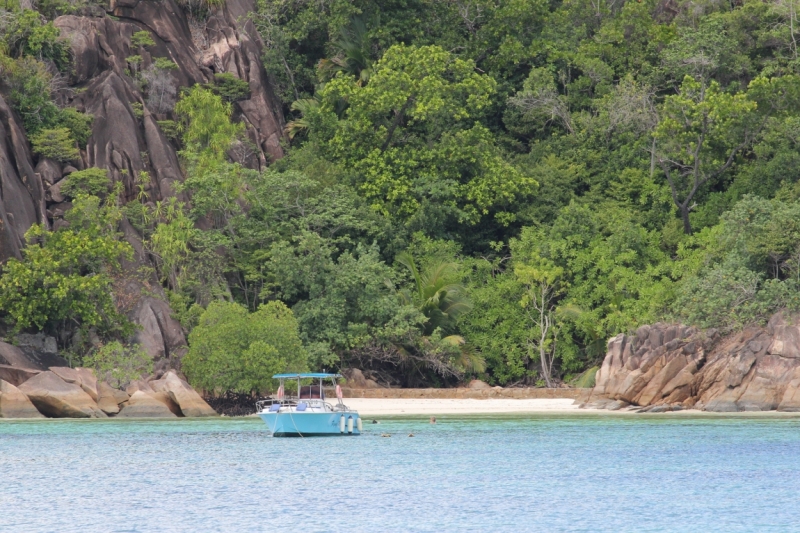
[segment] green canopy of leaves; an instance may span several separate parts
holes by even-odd
[[[235,303],[217,301],[211,303],[201,317],[189,338],[190,350],[183,360],[183,369],[193,386],[211,391],[266,392],[273,390],[275,385],[271,375],[283,372],[301,372],[307,370],[307,353],[299,337],[297,323],[291,311],[280,302],[270,302],[259,307],[257,311],[250,313],[242,306]]]

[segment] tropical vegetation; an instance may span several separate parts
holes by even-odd
[[[265,43],[263,61],[287,120],[283,158],[258,171],[231,156],[250,142],[235,106],[250,95],[247,84],[226,73],[178,93],[161,83],[174,64],[166,59],[140,72],[141,55],[128,56],[129,72],[148,88],[148,105],[169,119],[158,122],[179,147],[186,178],[176,198],[153,203],[143,183],[136,201],[121,206],[98,172],[72,175],[66,192],[74,197],[68,225],[54,231],[33,227],[23,261],[9,260],[0,276],[0,310],[10,327],[93,329],[109,342],[126,341],[130,329],[112,301],[116,257],[129,253],[114,224],[123,217],[137,230],[190,341],[184,372],[206,390],[254,391],[271,387],[267,374],[281,370],[360,368],[377,381],[404,386],[456,384],[474,376],[493,384],[554,386],[569,380],[592,381],[585,371],[601,362],[607,338],[653,321],[672,320],[730,331],[767,320],[777,309],[800,310],[800,71],[796,0],[743,0],[731,3],[679,0],[334,0],[327,2],[260,0],[251,16]],[[36,153],[65,162],[74,159],[86,133],[86,117],[55,106],[48,88],[55,67],[64,69],[64,47],[47,16],[16,9],[1,29],[3,90],[25,125]],[[133,35],[137,54],[155,44],[144,30]],[[202,18],[204,3],[186,7]]]

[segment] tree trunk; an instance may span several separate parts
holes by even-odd
[[[548,363],[547,358],[547,354],[543,352],[540,357],[543,376],[545,379],[545,383],[547,388],[553,388],[552,383],[551,374],[551,370]]]
[[[682,219],[684,228],[685,235],[690,235],[693,233],[689,217],[689,213],[690,211],[688,206],[680,205],[679,207],[681,214]]]
[[[650,150],[651,155],[650,168],[650,178],[652,179],[654,175],[656,162],[655,152],[656,144],[656,140],[654,136],[652,143],[651,152]]]

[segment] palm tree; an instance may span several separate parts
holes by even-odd
[[[319,109],[319,101],[315,98],[309,98],[307,99],[301,99],[296,101],[291,104],[291,110],[301,112],[301,117],[287,123],[284,130],[291,140],[298,134],[304,132],[308,132],[311,128],[311,123],[309,116]]]
[[[414,291],[406,290],[397,292],[403,304],[414,306],[426,316],[427,320],[422,334],[429,337],[435,329],[440,328],[442,332],[448,333],[454,330],[458,318],[471,309],[471,304],[467,298],[465,288],[460,284],[447,281],[455,272],[457,267],[454,263],[442,261],[437,262],[429,266],[424,272],[420,272],[412,256],[407,253],[402,253],[397,256],[396,261],[408,269],[412,276],[414,283]]]
[[[426,350],[435,351],[432,337],[436,331],[445,336],[439,340],[442,346],[454,348],[455,357],[449,362],[460,371],[482,372],[485,368],[485,360],[466,341],[463,337],[454,333],[458,319],[472,308],[463,285],[449,281],[458,266],[451,262],[441,261],[431,264],[425,271],[420,271],[411,255],[407,253],[400,253],[395,260],[408,269],[413,279],[413,290],[406,289],[396,292],[402,304],[415,307],[427,318],[422,327],[422,345]],[[397,347],[408,354],[409,346]]]
[[[343,27],[338,38],[333,42],[333,46],[337,49],[337,53],[334,57],[320,60],[317,67],[322,79],[331,79],[338,72],[344,72],[356,78],[359,85],[366,84],[369,80],[372,62],[370,55],[371,42],[366,25],[361,17],[352,16],[347,26]]]

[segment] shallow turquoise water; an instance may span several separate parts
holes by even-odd
[[[778,419],[576,416],[568,417],[506,417],[442,418],[433,426],[426,419],[381,419],[380,425],[365,425],[365,435],[354,438],[282,439],[269,437],[259,419],[152,421],[78,421],[0,422],[0,531],[28,532],[159,531],[570,531],[644,532],[649,531],[800,531],[800,419]]]

